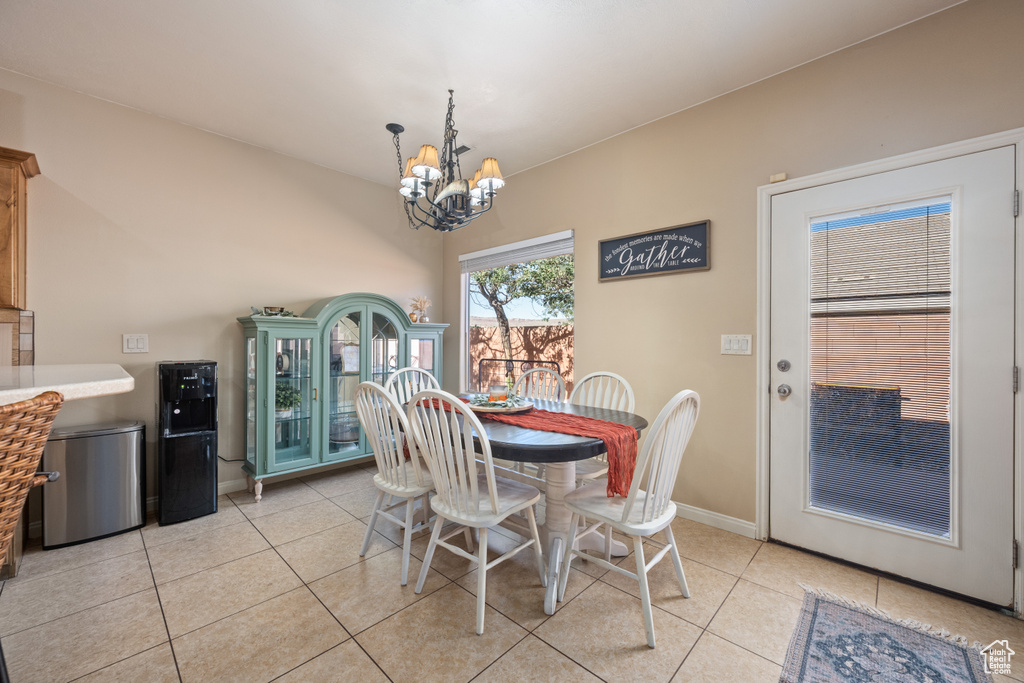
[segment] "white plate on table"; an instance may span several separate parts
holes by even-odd
[[[513,407],[482,406],[474,405],[471,403],[467,404],[474,412],[489,413],[498,413],[505,414],[525,412],[533,408],[533,403],[529,402],[524,402],[523,404]]]

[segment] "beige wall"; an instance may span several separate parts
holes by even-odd
[[[28,305],[36,314],[36,363],[121,363],[136,379],[136,390],[126,395],[70,402],[57,419],[67,426],[122,418],[147,422],[150,461],[155,454],[155,365],[162,360],[212,359],[220,364],[220,456],[242,459],[242,330],[235,318],[249,313],[249,306],[280,305],[299,313],[320,298],[356,291],[381,292],[405,306],[411,296],[424,294],[438,303],[431,313],[441,320],[441,236],[407,229],[395,190],[0,70],[0,145],[36,153],[43,174],[29,181]],[[150,353],[126,356],[120,352],[122,333],[148,333]],[[240,463],[221,463],[220,483],[241,479]]]
[[[719,355],[720,335],[756,332],[756,188],[767,183],[769,175],[785,171],[793,178],[1024,126],[1024,44],[1018,33],[1024,22],[1024,3],[1019,0],[973,0],[934,16],[510,178],[490,215],[444,239],[444,302],[453,326],[446,337],[446,387],[458,382],[459,254],[567,229],[576,230],[576,375],[607,369],[625,375],[637,392],[637,411],[651,420],[674,393],[686,387],[702,395],[702,413],[677,484],[675,500],[743,520],[755,519],[755,357]],[[710,271],[601,283],[597,282],[597,240],[701,220],[710,219]]]

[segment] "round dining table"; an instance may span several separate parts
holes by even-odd
[[[558,574],[570,529],[571,513],[564,505],[564,496],[576,488],[576,462],[607,452],[602,439],[526,428],[486,419],[487,413],[477,413],[490,443],[493,458],[509,461],[540,464],[544,465],[545,501],[545,519],[539,529],[548,555],[548,571],[544,610],[549,615],[554,613]],[[535,409],[578,415],[628,425],[636,429],[638,435],[648,424],[646,419],[632,413],[552,401],[529,399]],[[617,555],[625,555],[627,550],[624,544],[614,540],[613,545],[621,547],[611,553]]]

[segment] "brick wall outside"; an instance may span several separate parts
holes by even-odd
[[[561,325],[517,326],[510,328],[514,360],[551,361],[558,363],[561,375],[566,383],[567,392],[571,391],[573,379],[573,324]],[[470,353],[471,363],[469,391],[480,391],[492,384],[501,384],[504,380],[504,368],[499,364],[489,364],[485,366],[485,377],[478,378],[479,360],[487,358],[504,358],[504,352],[498,327],[475,327],[470,328]]]

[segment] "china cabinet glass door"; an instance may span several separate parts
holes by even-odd
[[[372,315],[371,362],[371,375],[369,379],[380,384],[384,384],[390,375],[399,368],[399,354],[400,350],[398,330],[393,322],[387,316],[373,311]]]
[[[255,337],[249,337],[246,341],[246,396],[245,400],[246,420],[246,460],[252,468],[256,468],[257,440],[257,417],[259,412],[257,401],[257,345]]]
[[[312,338],[271,338],[274,350],[269,359],[274,365],[272,376],[274,381],[270,392],[274,405],[274,421],[270,438],[273,445],[269,455],[268,471],[279,471],[314,462],[312,423],[313,419],[312,344]]]
[[[437,376],[434,360],[435,354],[434,339],[410,338],[409,343],[409,366],[422,369],[428,371],[440,380]]]
[[[342,316],[332,328],[328,340],[328,381],[326,389],[328,434],[328,448],[324,458],[331,460],[339,459],[349,455],[361,453],[360,442],[360,429],[355,409],[355,395],[360,379],[360,342],[362,313],[357,311]]]

